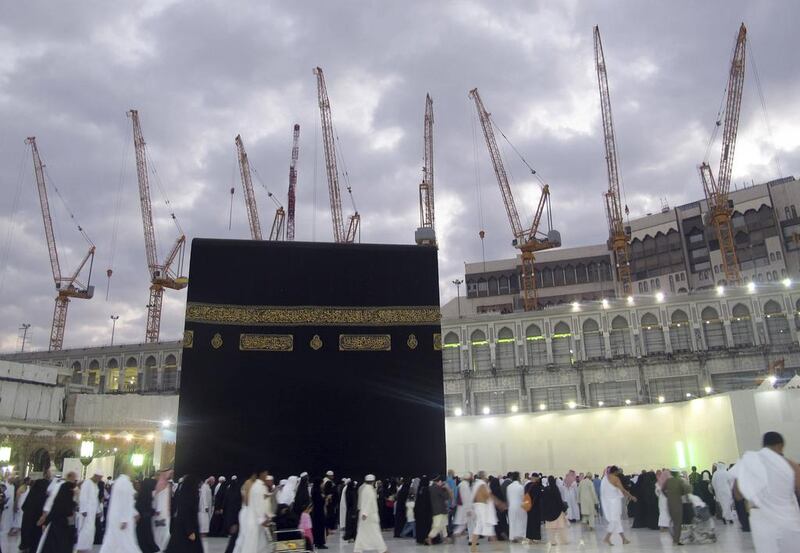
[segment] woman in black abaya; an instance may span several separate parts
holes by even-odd
[[[345,493],[346,509],[345,530],[343,539],[348,542],[352,542],[356,539],[358,519],[358,484],[352,479],[347,485],[344,492]]]
[[[423,476],[420,480],[418,488],[414,510],[416,529],[416,540],[418,544],[424,544],[432,527],[432,511],[430,495],[430,482],[428,476]]]
[[[326,542],[325,507],[325,500],[322,494],[321,480],[317,478],[312,482],[311,497],[311,502],[313,509],[311,513],[312,525],[312,531],[314,539],[314,544],[317,549],[327,549]]]
[[[508,539],[509,531],[509,526],[507,508],[507,500],[506,495],[498,479],[494,477],[489,477],[489,487],[492,494],[495,498],[495,507],[497,518],[496,534],[498,540],[503,541]]]
[[[143,553],[156,553],[160,548],[156,545],[153,533],[153,527],[152,520],[154,513],[153,502],[153,498],[156,482],[153,478],[149,478],[140,482],[138,487],[135,507],[139,515],[136,525],[136,534],[139,547]]]
[[[394,538],[400,538],[403,529],[407,521],[406,512],[406,502],[411,484],[411,479],[406,477],[402,482],[396,496],[394,518]]]
[[[526,539],[536,542],[541,541],[542,507],[542,501],[541,497],[543,492],[543,487],[541,483],[540,476],[533,475],[531,481],[525,486],[524,493],[531,497],[532,503],[531,509],[527,512]]]
[[[169,541],[165,553],[204,553],[199,530],[198,519],[200,481],[198,477],[191,475],[184,476],[179,493],[176,497],[173,507],[174,514]]]

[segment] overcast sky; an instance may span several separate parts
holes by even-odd
[[[167,196],[187,237],[249,237],[233,138],[241,132],[252,164],[265,184],[285,204],[292,124],[301,124],[297,219],[298,240],[332,241],[313,67],[319,64],[325,71],[334,118],[367,243],[412,243],[418,220],[417,188],[421,177],[423,111],[426,91],[434,97],[436,213],[443,301],[456,293],[450,281],[463,274],[463,262],[481,260],[480,228],[485,229],[486,259],[511,257],[510,230],[481,134],[467,90],[477,86],[496,123],[551,187],[553,219],[566,247],[602,242],[607,234],[601,194],[607,187],[591,27],[599,23],[604,41],[626,200],[632,216],[658,210],[664,197],[671,206],[698,199],[702,192],[695,167],[703,158],[726,83],[729,59],[740,21],[747,22],[750,47],[733,181],[759,182],[800,172],[800,60],[796,53],[796,22],[800,20],[800,3],[790,0],[696,2],[692,1],[346,2],[187,1],[96,2],[4,2],[0,12],[0,351],[14,351],[21,322],[30,323],[29,348],[47,348],[55,294],[26,136],[35,135],[51,181],[97,246],[93,277],[95,299],[71,302],[64,347],[108,344],[112,314],[119,314],[116,342],[143,342],[148,282],[128,109],[137,108],[163,192],[150,178],[161,256],[178,235],[163,198]],[[49,190],[63,273],[71,272],[87,249],[52,185]],[[529,220],[540,190],[500,136],[520,213]],[[177,339],[182,332],[185,292],[166,291],[161,339]],[[267,233],[275,208],[256,178],[261,224]],[[754,57],[767,105],[764,111],[755,84]],[[115,270],[106,302],[106,268]],[[230,187],[236,187],[229,231]],[[712,167],[718,163],[718,146],[712,150]],[[353,209],[344,193],[345,214]]]

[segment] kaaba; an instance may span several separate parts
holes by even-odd
[[[417,246],[194,239],[192,243],[182,362],[175,467],[178,474],[215,475],[248,475],[260,467],[282,476],[306,471],[315,476],[332,469],[337,475],[361,478],[370,472],[383,476],[434,474],[444,472],[446,465],[438,274],[436,248]]]

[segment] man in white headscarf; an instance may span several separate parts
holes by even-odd
[[[800,490],[800,465],[783,457],[784,443],[783,437],[778,432],[767,432],[763,437],[763,448],[756,452],[747,452],[735,467],[737,482],[737,489],[749,502],[751,507],[749,517],[754,545],[757,553],[787,553],[797,551],[800,540],[800,509],[798,505],[796,493]]]
[[[347,518],[347,508],[345,491],[350,479],[346,478],[342,478],[341,489],[339,500],[339,528],[342,533],[345,531],[346,520]],[[399,494],[399,488],[398,491]]]
[[[716,464],[716,470],[712,477],[712,485],[717,502],[721,508],[721,517],[725,523],[733,523],[733,507],[732,484],[731,478],[728,472],[727,465],[721,461]]]
[[[82,482],[80,486],[80,490],[78,506],[78,513],[75,519],[78,533],[76,548],[79,553],[90,551],[93,547],[97,515],[103,511],[99,501],[99,492],[98,483],[103,477],[99,470],[95,470],[93,475]]]
[[[299,476],[290,476],[287,480],[281,481],[282,485],[278,494],[277,500],[278,504],[292,505],[293,504],[296,491],[299,480]]]
[[[270,521],[267,502],[268,493],[267,480],[269,476],[267,470],[260,470],[255,476],[247,481],[243,488],[243,506],[240,516],[240,523],[239,536],[234,550],[238,553],[266,553],[269,545],[268,537],[266,529]]]
[[[387,548],[381,533],[380,523],[375,486],[375,476],[370,474],[365,477],[365,481],[359,489],[358,501],[359,517],[356,538],[354,546],[354,553],[361,553],[365,551],[375,551],[379,553],[387,553]]]
[[[115,480],[111,490],[104,537],[99,553],[141,553],[137,543],[135,531],[135,519],[138,514],[135,508],[135,492],[129,477],[123,473]]]
[[[508,509],[509,529],[509,539],[513,542],[521,542],[526,539],[527,516],[527,512],[523,509],[522,504],[524,497],[524,489],[521,483],[519,482],[520,476],[519,472],[513,472],[511,475],[511,483],[507,486],[506,491]]]
[[[210,520],[213,515],[213,494],[212,489],[215,483],[215,479],[213,476],[206,479],[201,486],[198,509],[198,515],[199,531],[202,536],[207,536],[209,531]]]
[[[474,475],[470,472],[464,474],[458,486],[458,495],[457,493],[458,502],[453,520],[454,528],[453,535],[457,536],[461,535],[466,531],[468,537],[474,535],[475,517],[472,498],[471,486]]]

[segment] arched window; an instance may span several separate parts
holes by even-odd
[[[775,256],[774,252],[770,252],[769,256],[770,262],[775,262]]]
[[[541,271],[543,287],[553,287],[553,270],[549,267],[547,267]]]
[[[500,295],[506,295],[510,293],[510,282],[508,276],[502,275],[498,281],[499,289],[498,291]]]
[[[572,335],[569,326],[564,322],[560,322],[555,325],[552,338],[553,362],[558,365],[571,365],[572,361]]]
[[[553,271],[554,279],[554,286],[563,286],[565,283],[565,274],[563,266],[556,266]]]
[[[795,304],[795,315],[794,313],[795,321],[795,326],[796,330],[800,330],[800,299],[798,299]]]
[[[703,322],[704,333],[707,349],[722,349],[727,346],[727,342],[723,323],[720,319],[717,311],[712,307],[705,307],[701,313],[701,318]]]
[[[458,334],[451,331],[446,334],[444,339],[442,355],[443,361],[443,368],[446,373],[459,373],[461,370],[461,346]]]
[[[771,345],[786,345],[792,343],[792,338],[788,323],[786,316],[781,307],[775,300],[769,300],[764,306],[764,311],[766,322],[767,332]]]
[[[794,204],[790,206],[791,214],[791,215],[793,219],[797,218],[797,212]]]
[[[100,379],[100,365],[99,361],[95,359],[91,361],[88,368],[88,372],[87,385],[92,386],[98,386]]]
[[[488,280],[488,293],[490,296],[494,296],[498,294],[498,282],[496,278],[491,276]]]
[[[495,352],[496,356],[496,365],[498,369],[512,369],[516,366],[515,351],[515,341],[513,331],[506,327],[500,329],[497,335],[496,348]]]
[[[587,283],[588,277],[586,266],[581,263],[576,266],[576,279],[578,284]]]
[[[491,360],[489,343],[484,332],[480,330],[475,330],[471,335],[470,340],[470,344],[472,355],[472,370],[478,371],[481,370],[487,370],[491,368]]]
[[[785,208],[785,217],[786,219],[790,219],[791,217],[790,210],[788,206],[786,207]]]
[[[489,295],[488,292],[488,285],[487,281],[483,278],[479,278],[478,281],[478,296],[481,297],[485,297]]]
[[[575,268],[570,264],[565,267],[565,282],[568,286],[576,283],[576,279]]]
[[[75,384],[82,385],[83,383],[83,372],[82,367],[80,362],[76,361],[71,364],[72,374],[72,378],[71,382]]]
[[[582,328],[585,353],[587,359],[600,359],[605,357],[604,342],[603,336],[598,324],[594,319],[587,319],[583,324]]]
[[[776,270],[773,270],[772,273],[773,281],[778,281],[778,274]]]
[[[106,367],[106,389],[112,391],[118,391],[120,388],[120,381],[119,364],[117,360],[112,358],[113,359],[108,360]]]
[[[526,345],[528,356],[529,364],[535,367],[539,367],[547,365],[548,361],[546,341],[539,326],[535,324],[530,324],[526,330]]]
[[[144,377],[146,389],[149,390],[157,390],[158,386],[158,375],[157,362],[155,356],[148,356],[145,361],[144,367],[145,373]]]
[[[136,391],[138,387],[138,364],[136,358],[132,357],[129,357],[126,362],[125,367],[123,387],[124,391]]]
[[[165,357],[162,375],[162,390],[177,390],[178,386],[178,376],[177,361],[175,355],[170,354]]]
[[[623,357],[632,355],[632,344],[628,322],[623,316],[617,315],[612,321],[610,335],[610,340],[611,352],[614,357]]]
[[[641,320],[641,325],[643,336],[645,354],[663,353],[666,348],[664,334],[663,330],[656,316],[651,313],[646,313]]]
[[[683,310],[677,309],[671,315],[669,332],[670,334],[670,340],[673,352],[687,352],[691,350],[691,334],[689,320],[687,315]]]
[[[732,308],[731,330],[734,347],[750,347],[755,345],[753,328],[749,309],[743,304],[737,304]]]

